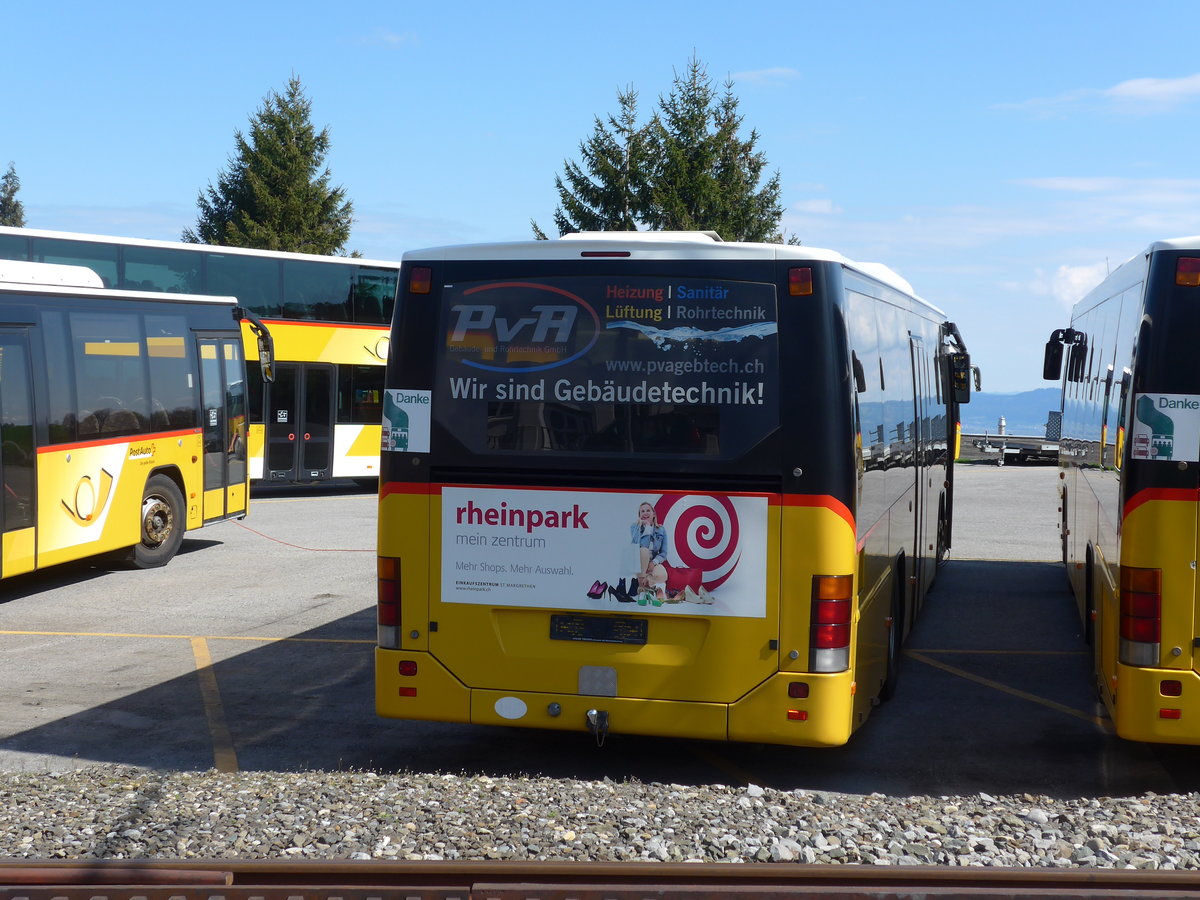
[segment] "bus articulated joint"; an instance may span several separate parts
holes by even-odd
[[[597,746],[602,747],[605,741],[609,728],[609,714],[607,710],[598,710],[593,708],[586,711],[586,726],[588,731],[596,737]]]

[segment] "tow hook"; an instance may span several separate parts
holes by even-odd
[[[589,709],[586,714],[586,724],[587,730],[595,736],[598,748],[603,746],[609,729],[609,713],[605,710]]]

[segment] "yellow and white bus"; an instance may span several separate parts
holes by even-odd
[[[247,378],[249,393],[251,478],[275,482],[317,482],[335,478],[374,480],[378,475],[382,381],[399,264],[349,257],[330,257],[18,228],[0,227],[0,259],[86,266],[98,274],[106,286],[123,289],[232,296],[267,323],[275,342],[277,381],[264,395],[258,376]],[[255,336],[244,328],[247,357],[254,354]]]
[[[233,298],[111,290],[88,268],[0,260],[0,519],[3,523],[0,578],[92,556],[119,554],[141,569],[164,565],[175,555],[186,530],[246,513],[248,487],[245,365],[241,325],[245,313]],[[263,378],[270,378],[269,336],[256,325],[262,340]]]
[[[382,716],[590,731],[600,740],[610,732],[803,745],[840,745],[895,688],[901,646],[950,543],[957,406],[969,398],[970,362],[957,328],[891,271],[811,247],[723,242],[710,233],[599,233],[526,243],[447,247],[404,254],[386,383],[378,546],[377,712]]]
[[[1055,331],[1046,347],[1044,377],[1062,384],[1062,432],[1060,444],[1060,498],[1062,555],[1081,616],[1081,629],[1092,647],[1097,688],[1120,736],[1137,741],[1200,744],[1200,583],[1196,576],[1200,546],[1200,378],[1195,345],[1200,337],[1200,236],[1156,242],[1115,270],[1074,306],[1069,327]]]

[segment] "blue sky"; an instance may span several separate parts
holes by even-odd
[[[898,3],[724,2],[488,3],[328,2],[85,3],[12,0],[5,4],[5,60],[10,79],[0,133],[0,167],[15,163],[29,227],[173,240],[196,220],[196,196],[227,164],[235,138],[267,95],[298,75],[312,103],[313,123],[330,129],[328,167],[356,205],[351,247],[372,258],[395,259],[405,250],[447,243],[527,239],[531,217],[551,232],[556,198],[552,182],[600,117],[617,110],[616,91],[632,85],[645,117],[694,53],[717,83],[731,77],[747,129],[755,128],[771,169],[780,171],[785,228],[809,244],[890,265],[958,322],[989,392],[1039,388],[1041,349],[1051,329],[1065,325],[1070,304],[1112,268],[1159,238],[1200,234],[1200,76],[1193,3],[921,2]]]

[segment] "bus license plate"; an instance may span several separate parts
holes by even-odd
[[[648,620],[639,618],[554,614],[550,620],[550,638],[557,640],[630,644],[647,644]]]

